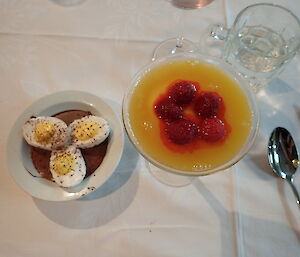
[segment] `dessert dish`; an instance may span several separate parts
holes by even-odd
[[[9,171],[13,179],[21,189],[33,197],[50,201],[66,201],[80,198],[87,195],[103,185],[112,175],[116,170],[122,155],[124,144],[124,136],[122,124],[117,114],[111,106],[102,98],[88,92],[69,90],[71,91],[61,91],[50,94],[38,99],[28,106],[17,118],[11,129],[7,142],[6,154]],[[108,137],[101,143],[95,146],[83,149],[79,148],[84,159],[86,167],[86,174],[82,181],[75,186],[65,187],[53,182],[53,177],[50,170],[50,163],[51,151],[42,149],[30,145],[24,140],[22,128],[27,121],[32,117],[54,117],[63,121],[67,126],[75,120],[91,115],[104,118],[108,122],[110,130]],[[52,151],[58,151],[58,148]]]
[[[258,123],[257,107],[253,94],[242,79],[233,71],[230,66],[220,60],[195,54],[180,54],[161,59],[147,66],[136,75],[124,99],[123,108],[123,117],[126,130],[132,142],[142,155],[153,164],[165,170],[185,175],[206,175],[227,168],[242,158],[249,149],[256,134]]]

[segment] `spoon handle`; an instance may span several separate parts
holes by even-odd
[[[287,180],[289,183],[296,198],[296,202],[297,202],[299,209],[300,207],[300,199],[299,194],[294,184],[292,179],[287,179]]]

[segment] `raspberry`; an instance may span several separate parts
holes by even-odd
[[[206,118],[202,123],[200,129],[200,133],[202,138],[207,141],[214,142],[222,139],[225,137],[226,133],[225,125],[222,120],[221,120],[217,118]]]
[[[182,106],[187,104],[191,102],[195,96],[197,89],[195,85],[191,82],[182,80],[182,81],[177,82],[168,90],[168,94],[170,98],[171,99],[177,104]]]
[[[189,143],[198,135],[198,131],[199,129],[197,125],[193,122],[189,120],[185,119],[181,119],[172,122],[167,125],[166,130],[165,130],[168,137],[173,143],[181,145]]]
[[[219,114],[221,107],[222,103],[222,99],[217,93],[211,92],[206,92],[208,93],[203,93],[195,100],[194,109],[197,115],[203,118],[215,117]]]
[[[160,99],[154,106],[154,110],[156,114],[158,117],[159,118],[169,122],[174,120],[181,119],[182,117],[183,110],[182,107],[179,106],[174,103],[169,99],[167,98],[162,98],[164,99]]]

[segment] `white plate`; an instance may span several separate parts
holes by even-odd
[[[122,123],[116,114],[108,104],[102,99],[89,93],[77,91],[63,91],[46,96],[36,101],[21,114],[13,126],[8,139],[7,150],[7,160],[11,175],[16,182],[21,188],[34,197],[46,200],[55,201],[65,201],[79,198],[91,192],[103,184],[111,176],[119,162],[123,151],[124,141],[124,136]],[[29,147],[22,136],[22,125],[32,116],[50,116],[62,111],[71,110],[75,109],[89,111],[94,115],[103,117],[109,122],[111,129],[110,139],[105,157],[103,161],[96,171],[90,176],[82,181],[78,186],[67,189],[60,187],[55,183],[42,178],[33,177],[27,170],[32,171],[38,174],[32,163],[30,155]]]

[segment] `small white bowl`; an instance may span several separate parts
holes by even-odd
[[[123,151],[124,143],[124,136],[122,123],[117,115],[107,103],[102,99],[89,93],[78,91],[62,91],[44,97],[38,100],[31,105],[18,117],[11,130],[7,143],[7,160],[9,169],[12,176],[16,183],[25,191],[32,196],[41,199],[52,201],[65,201],[79,198],[93,191],[107,181],[114,171],[120,160]],[[102,163],[92,175],[85,179],[77,186],[68,189],[60,187],[55,183],[42,178],[32,176],[27,170],[30,170],[34,175],[38,175],[30,156],[30,148],[23,138],[22,133],[22,125],[32,116],[51,116],[55,114],[67,110],[81,110],[90,111],[93,115],[100,116],[108,121],[111,128],[111,132],[106,154]]]

